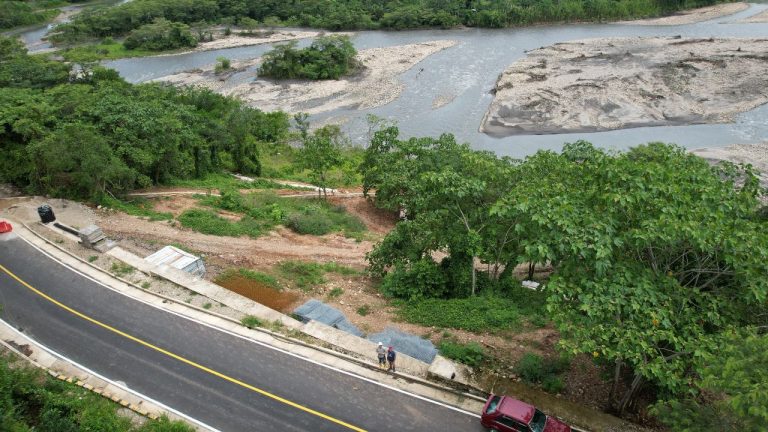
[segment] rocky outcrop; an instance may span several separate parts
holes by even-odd
[[[731,122],[735,114],[746,111],[768,102],[768,39],[686,39],[678,37],[660,38],[601,38],[560,43],[529,52],[527,57],[514,63],[500,75],[495,87],[495,97],[482,123],[480,130],[491,135],[502,136],[520,134],[547,134],[602,131],[634,127],[678,125]]]

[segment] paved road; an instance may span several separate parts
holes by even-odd
[[[0,242],[0,264],[9,271],[0,270],[0,317],[44,345],[113,380],[125,382],[129,387],[222,431],[345,431],[356,430],[379,431],[481,431],[477,418],[409,396],[211,328],[123,296],[84,277],[53,261],[19,238]],[[13,278],[8,272],[15,275],[29,286]],[[282,398],[278,400],[262,392]]]

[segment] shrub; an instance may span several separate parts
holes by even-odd
[[[546,374],[544,368],[544,361],[542,357],[531,353],[525,353],[516,366],[516,370],[519,376],[525,381],[533,384],[540,383]]]
[[[519,361],[516,367],[517,372],[523,380],[531,384],[540,384],[544,390],[553,393],[560,393],[563,389],[565,385],[559,375],[568,369],[570,365],[570,358],[563,356],[553,359],[545,359],[540,356],[530,353],[526,353]]]
[[[215,73],[218,74],[231,68],[231,63],[229,59],[225,57],[222,56],[217,58],[217,62],[215,68]]]
[[[25,365],[18,361],[16,357],[0,354],[0,431],[54,431],[58,432],[81,431],[142,432],[193,432],[192,428],[184,423],[169,420],[164,417],[157,420],[147,420],[142,426],[134,426],[129,418],[118,414],[119,405],[110,400],[72,384],[52,378],[40,370]]]
[[[256,327],[261,327],[263,323],[260,319],[256,317],[251,315],[247,315],[241,319],[241,324],[246,327],[252,329]]]
[[[461,362],[470,366],[476,366],[480,365],[486,356],[485,352],[481,346],[475,342],[471,342],[466,344],[444,339],[439,344],[438,348],[441,354],[445,357]]]
[[[542,383],[542,388],[546,391],[550,393],[560,393],[564,389],[565,385],[562,379],[555,375],[548,375],[543,378]]]
[[[302,212],[289,215],[285,225],[298,234],[323,235],[332,232],[333,228],[332,222],[326,218],[317,217],[317,215],[305,213]]]
[[[387,274],[382,281],[381,288],[382,293],[388,296],[393,297],[413,300],[428,297],[440,297],[446,294],[446,287],[447,281],[445,276],[438,265],[428,258],[412,263],[408,269],[403,266],[398,266],[392,271]]]

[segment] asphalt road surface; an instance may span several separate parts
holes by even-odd
[[[57,263],[21,239],[0,241],[0,317],[38,342],[112,380],[124,382],[128,387],[221,431],[479,431],[483,430],[476,417],[366,381],[169,313],[117,293]]]

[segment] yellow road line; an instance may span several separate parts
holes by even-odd
[[[21,284],[30,290],[59,307],[87,321],[142,345],[184,363],[215,376],[275,400],[308,413],[340,425],[357,432],[368,432],[363,429],[294,402],[271,393],[251,385],[192,361],[133,336],[110,326],[86,315],[54,299],[46,294],[31,286],[6,268],[0,264],[0,269]]]

